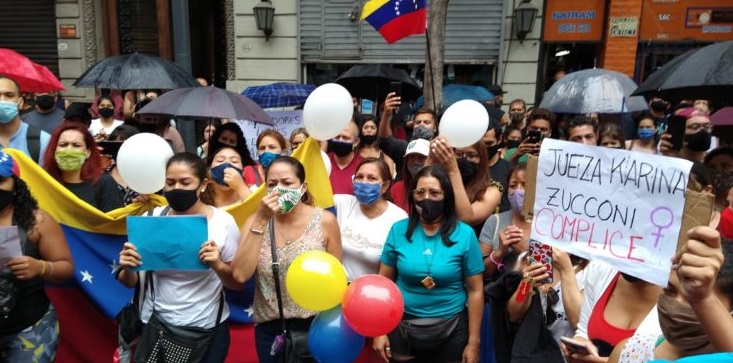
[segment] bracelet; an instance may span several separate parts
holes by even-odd
[[[54,268],[54,262],[50,262],[52,261],[48,262],[49,268],[49,272],[48,277],[52,277],[53,276]]]
[[[265,232],[261,229],[256,229],[253,227],[251,227],[249,231],[254,234],[257,235],[263,235],[264,233]]]
[[[46,262],[43,260],[41,260],[42,264],[42,270],[40,274],[40,276],[44,276],[44,275],[46,271]]]
[[[489,256],[490,261],[496,265],[498,271],[503,272],[505,268],[505,265],[501,262],[495,260],[493,256],[494,252],[492,250],[492,252]]]

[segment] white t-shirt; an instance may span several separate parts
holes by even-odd
[[[378,217],[371,219],[363,214],[355,196],[337,193],[334,197],[334,205],[336,210],[337,220],[340,227],[343,253],[342,262],[347,272],[348,279],[351,281],[365,274],[374,274],[378,273],[383,246],[390,230],[394,223],[408,217],[405,211],[390,202],[386,210]]]
[[[220,301],[223,284],[219,277],[212,269],[204,271],[175,271],[171,270],[155,271],[153,275],[153,281],[155,289],[155,310],[166,323],[179,326],[191,326],[209,329],[214,327]],[[240,235],[239,229],[233,217],[228,213],[212,206],[213,214],[208,221],[208,238],[216,243],[220,250],[221,260],[225,262],[233,261]],[[150,298],[150,290],[148,290],[141,310],[141,320],[146,324],[152,313],[152,302]],[[228,306],[225,301],[223,309],[221,321],[227,320],[229,314]],[[152,215],[159,215],[165,207],[157,207]]]
[[[564,305],[562,298],[562,282],[560,282],[552,287],[557,293],[558,301],[555,305],[552,306],[552,310],[556,315],[556,320],[551,325],[547,327],[557,342],[559,343],[561,337],[573,337],[575,332],[575,331],[571,326],[566,315]],[[583,270],[575,274],[576,282],[582,296],[584,291],[585,275],[586,269]],[[541,299],[543,311],[546,311],[547,297],[543,294]]]
[[[103,131],[107,136],[116,128],[125,122],[118,120],[114,119],[112,125],[108,127],[104,127],[102,124],[101,119],[93,119],[88,129],[91,134],[95,137]]]

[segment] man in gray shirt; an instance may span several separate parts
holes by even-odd
[[[51,93],[37,93],[35,97],[36,101],[35,109],[22,116],[22,120],[27,124],[38,127],[50,134],[62,123],[64,116],[64,111],[60,110],[56,107],[56,102],[57,96]]]

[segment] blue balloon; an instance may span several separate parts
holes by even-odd
[[[308,341],[310,352],[317,362],[322,363],[342,363],[353,362],[359,355],[365,343],[365,337],[360,335],[351,329],[343,318],[341,305],[319,313],[313,321],[309,330]]]

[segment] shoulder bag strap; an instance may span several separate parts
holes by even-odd
[[[27,147],[31,157],[36,163],[40,163],[40,138],[41,130],[39,127],[32,125],[28,125],[28,129],[26,135]]]
[[[282,326],[283,332],[287,331],[284,315],[281,287],[279,277],[279,264],[277,254],[275,238],[274,231],[274,219],[270,219],[269,224],[269,229],[271,249],[272,259],[272,267],[275,286],[276,294],[278,305],[278,309]]]

